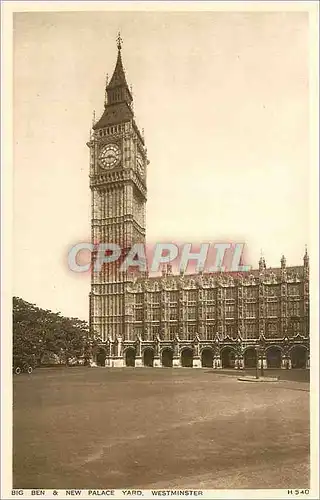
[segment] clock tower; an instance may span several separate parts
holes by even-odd
[[[92,244],[117,244],[121,249],[123,259],[134,243],[145,243],[145,208],[147,191],[146,182],[147,153],[143,137],[136,124],[132,105],[133,99],[127,83],[121,55],[122,41],[119,34],[117,41],[118,54],[113,76],[106,84],[104,110],[99,120],[93,124],[91,136],[88,145],[90,149],[90,186],[92,199],[91,228]],[[130,280],[129,273],[120,271],[120,261],[103,265],[99,271],[92,266],[90,301],[90,327],[99,338],[101,347],[105,349],[106,364],[114,365],[112,359],[121,356],[121,343],[125,340],[131,340],[132,333],[126,323],[126,288]],[[93,263],[96,256],[93,251]]]

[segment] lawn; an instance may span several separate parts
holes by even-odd
[[[13,482],[14,488],[168,488],[309,488],[309,387],[306,371],[277,372],[287,380],[265,383],[239,382],[236,373],[197,369],[176,369],[132,368],[117,369],[76,367],[57,369],[38,369],[30,376],[25,374],[14,377],[14,449]]]

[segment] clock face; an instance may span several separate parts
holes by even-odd
[[[144,175],[144,164],[142,156],[138,153],[137,156],[137,169],[139,173],[143,178]]]
[[[100,165],[104,168],[111,169],[113,168],[119,163],[120,159],[120,150],[118,146],[114,144],[107,144],[101,148],[99,155],[99,161]]]

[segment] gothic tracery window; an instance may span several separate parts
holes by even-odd
[[[160,321],[160,308],[156,307],[158,308],[153,308],[152,311],[152,321]]]
[[[235,316],[235,305],[231,304],[227,304],[225,307],[225,317],[228,318],[234,318]]]
[[[212,340],[214,338],[215,332],[215,325],[213,324],[207,324],[206,327],[206,336],[207,340]]]
[[[245,307],[245,316],[248,318],[256,318],[258,313],[258,307],[256,303],[247,303]]]
[[[215,317],[216,311],[214,306],[210,305],[206,307],[206,318],[209,319],[214,319]]]
[[[278,302],[271,302],[267,303],[267,316],[270,317],[277,317],[279,314],[279,306]]]
[[[300,301],[289,301],[288,304],[288,315],[291,316],[300,316],[300,310],[301,308]]]
[[[268,323],[267,326],[267,336],[270,338],[275,338],[279,336],[279,332],[277,323]]]
[[[196,318],[196,307],[194,306],[191,306],[187,307],[187,316],[188,320],[195,320]]]

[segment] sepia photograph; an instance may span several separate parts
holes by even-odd
[[[319,22],[317,2],[118,2],[11,2],[5,2],[3,44],[3,119],[2,196],[5,208],[2,215],[2,344],[2,458],[7,497],[86,498],[196,497],[211,498],[318,498],[318,381],[319,377],[318,266],[318,100],[314,97],[319,75],[315,57]]]

